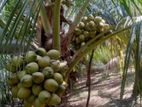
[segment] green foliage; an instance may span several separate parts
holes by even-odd
[[[17,0],[7,0],[6,5],[4,7],[3,12],[2,12],[5,20],[8,20],[9,16],[10,18],[11,11],[14,7],[15,4]],[[16,11],[17,14],[19,10],[18,9],[20,9],[21,5],[22,7],[22,1],[19,2],[21,2],[18,6],[18,8]]]
[[[95,50],[94,57],[95,62],[103,62],[101,63],[106,64],[111,58],[111,52],[107,46],[100,45],[102,46],[97,46],[99,47]]]
[[[9,88],[6,83],[5,81],[7,80],[7,75],[9,75],[8,72],[7,73],[4,69],[0,69],[0,79],[1,77],[0,84],[0,106],[4,106],[5,105],[9,102],[11,101],[10,93]]]
[[[1,52],[8,53],[8,50],[11,50],[11,47],[14,53],[14,50],[17,53],[16,51],[18,51],[22,52],[30,48],[29,46],[33,40],[35,36],[35,26],[39,11],[40,6],[42,1],[36,2],[35,1],[31,2],[26,0],[22,1],[22,3],[21,4],[21,0],[17,0],[13,3],[15,4],[10,4],[12,5],[10,13],[8,19],[7,18],[5,28],[0,36],[0,40],[3,42],[0,42],[0,48]],[[13,45],[17,48],[12,48],[11,46],[13,46]],[[7,2],[6,5],[4,6],[7,6]],[[7,50],[4,49],[7,48]],[[34,17],[33,15],[34,12]],[[30,8],[29,6],[30,4]],[[21,47],[22,45],[22,49]]]

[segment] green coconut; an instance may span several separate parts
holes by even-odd
[[[18,92],[17,96],[19,97],[17,98],[23,99],[27,99],[31,94],[31,90],[27,88],[21,87]]]
[[[38,59],[39,60],[43,57],[38,55],[37,56],[37,60],[36,60],[38,63]]]
[[[36,96],[40,95],[39,94],[42,90],[42,86],[40,85],[35,85],[35,83],[32,87],[32,93]]]
[[[99,23],[103,20],[102,17],[98,16],[97,15],[94,19],[95,22],[98,23]]]
[[[28,74],[27,74],[23,76],[20,81],[21,82],[23,87],[27,87],[28,88],[32,86],[32,76]]]
[[[38,64],[40,68],[44,68],[50,65],[50,57],[46,56],[43,57],[38,60]]]
[[[48,51],[47,54],[51,59],[55,59],[56,60],[60,58],[60,52],[58,50],[52,49]]]
[[[54,79],[47,79],[44,83],[44,87],[47,91],[51,92],[55,92],[58,88],[59,85],[58,84]]]
[[[79,38],[81,42],[85,40],[85,37],[82,33],[79,37]]]
[[[6,64],[5,68],[6,70],[11,72],[14,73],[17,71],[17,68],[10,63],[9,63],[7,64]]]
[[[26,76],[26,71],[22,70],[24,71],[19,71],[17,74],[19,81],[25,74]]]
[[[60,61],[58,60],[51,60],[51,64],[50,65],[55,72],[59,71],[60,69]]]
[[[89,32],[88,31],[84,31],[83,34],[85,38],[88,38],[89,34]]]
[[[88,16],[88,21],[90,21],[94,20],[94,16],[92,14]]]
[[[82,31],[78,28],[75,28],[75,32],[74,30],[75,34],[76,35],[80,35]]]
[[[45,104],[40,102],[38,98],[36,98],[36,99],[33,106],[36,107],[45,107]]]
[[[88,17],[84,16],[82,19],[83,22],[87,22],[88,21]]]
[[[36,72],[32,74],[32,78],[34,83],[39,84],[43,82],[44,80],[44,74],[41,72]]]
[[[35,51],[37,52],[35,53],[41,56],[45,56],[46,54],[46,50],[43,48],[39,48]]]
[[[27,52],[25,56],[25,60],[27,63],[34,62],[36,61],[37,57],[36,53],[32,51],[28,51],[30,52]]]
[[[15,74],[11,74],[8,78],[7,81],[8,85],[12,86],[18,84],[19,80],[16,73],[13,73]]]
[[[51,95],[48,91],[44,90],[40,92],[38,98],[41,103],[45,103],[46,104],[49,99],[51,96]]]
[[[78,26],[80,27],[78,28],[82,28],[81,29],[85,27],[85,26],[84,22],[80,22]]]
[[[42,71],[42,72],[44,75],[44,76],[46,79],[51,78],[53,77],[54,71],[51,67],[45,67]]]
[[[24,61],[23,56],[15,56],[11,59],[10,63],[18,69],[23,63],[24,65]]]
[[[31,73],[38,72],[39,68],[38,64],[36,62],[32,62],[28,64],[27,64],[24,70],[27,72],[25,73],[33,74]]]
[[[62,96],[65,91],[66,87],[64,85],[60,85],[57,90],[56,93],[57,95]]]
[[[53,93],[48,101],[48,105],[50,106],[54,106],[60,104],[61,103],[61,99],[58,95]]]
[[[56,80],[59,85],[63,83],[63,76],[59,73],[54,73],[53,79],[54,78]]]

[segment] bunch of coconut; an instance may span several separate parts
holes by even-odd
[[[10,73],[10,75],[8,79],[7,78],[7,82],[11,89],[11,92],[14,98],[18,98],[24,101],[24,107],[33,107],[31,106],[37,107],[52,106],[58,105],[61,101],[61,97],[65,90],[66,86],[65,82],[64,81],[64,76],[63,76],[65,72],[68,68],[67,64],[65,61],[61,61],[60,58],[60,52],[57,50],[53,49],[46,52],[46,50],[42,48],[39,48],[35,51],[30,51],[20,56],[14,56],[11,60],[6,66],[6,68]]]
[[[107,24],[103,18],[99,16],[95,16],[91,15],[90,16],[86,16],[82,18],[80,23],[79,23],[75,29],[74,33],[73,44],[74,48],[77,49],[81,48],[83,46],[90,40],[98,35],[98,34],[109,31],[110,27],[109,24]]]

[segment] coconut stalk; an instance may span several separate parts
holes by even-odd
[[[60,43],[60,16],[61,2],[63,0],[55,0],[55,2],[53,12],[53,48],[59,50],[60,51],[61,50]]]
[[[90,59],[87,69],[88,67],[87,74],[87,82],[86,83],[88,87],[88,95],[86,105],[86,107],[89,107],[90,96],[91,92],[91,69],[92,61],[94,53],[94,51],[93,49],[90,57]]]

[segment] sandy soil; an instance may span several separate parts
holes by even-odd
[[[134,75],[132,71],[130,70],[129,72],[127,81],[125,91],[124,99],[123,101],[119,99],[120,95],[121,81],[121,77],[120,73],[115,70],[110,70],[109,72],[108,70],[106,74],[106,71],[94,71],[94,73],[92,73],[91,78],[92,83],[91,88],[91,95],[89,107],[142,107],[142,106],[141,106],[137,104],[137,106],[131,106],[132,101],[128,98],[131,96],[133,84]],[[88,93],[87,88],[85,84],[86,84],[86,78],[81,78],[77,84],[76,83],[74,91],[70,94],[69,102],[68,100],[70,106],[73,107],[85,107]]]

